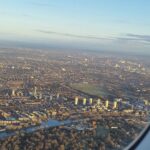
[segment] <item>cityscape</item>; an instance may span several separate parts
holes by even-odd
[[[1,0],[0,3],[0,150],[150,150],[150,18],[150,0],[56,0]]]
[[[98,150],[118,150],[123,149],[129,145],[133,140],[137,138],[140,133],[147,125],[149,121],[150,100],[150,89],[149,85],[150,77],[150,65],[149,58],[145,56],[134,56],[114,54],[94,51],[62,51],[34,49],[14,48],[1,48],[0,51],[0,149],[5,150],[50,150],[75,150],[79,149]]]

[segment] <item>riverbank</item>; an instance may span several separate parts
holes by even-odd
[[[15,135],[19,132],[19,133],[22,132],[22,133],[24,132],[28,133],[33,132],[38,130],[47,128],[51,127],[55,127],[63,125],[69,124],[72,122],[69,120],[64,121],[60,121],[49,119],[46,121],[42,121],[40,125],[36,126],[32,126],[18,130],[12,131],[4,131],[0,132],[0,140],[7,138],[7,137]]]

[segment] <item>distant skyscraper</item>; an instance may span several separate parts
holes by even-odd
[[[144,104],[147,105],[148,105],[148,101],[146,100],[144,100]]]
[[[15,89],[12,89],[12,96],[13,96],[17,95],[15,93]]]
[[[75,97],[75,105],[78,105],[78,97]]]
[[[86,105],[86,98],[84,98],[83,101],[83,105]]]
[[[56,99],[59,99],[60,95],[58,92],[56,97],[58,98]]]
[[[102,100],[98,99],[97,101],[97,105],[100,105],[100,101]]]
[[[90,105],[92,105],[93,99],[91,97],[89,100]]]
[[[37,87],[35,85],[34,90],[34,96],[37,97]]]
[[[117,101],[114,101],[113,109],[116,109],[117,107]]]
[[[40,99],[42,99],[42,93],[40,93],[39,98]]]
[[[105,105],[106,108],[108,108],[109,104],[109,102],[110,101],[106,100]]]

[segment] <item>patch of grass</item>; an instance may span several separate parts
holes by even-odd
[[[108,93],[105,91],[100,87],[98,85],[92,84],[78,83],[80,84],[72,84],[71,87],[77,90],[79,90],[86,93],[93,95],[100,96],[104,96]]]

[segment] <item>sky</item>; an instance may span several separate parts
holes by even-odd
[[[0,41],[8,41],[23,42],[40,43],[52,45],[66,46],[71,47],[77,48],[78,47],[86,49],[97,49],[121,51],[125,51],[142,52],[150,53],[150,0],[0,0]]]

